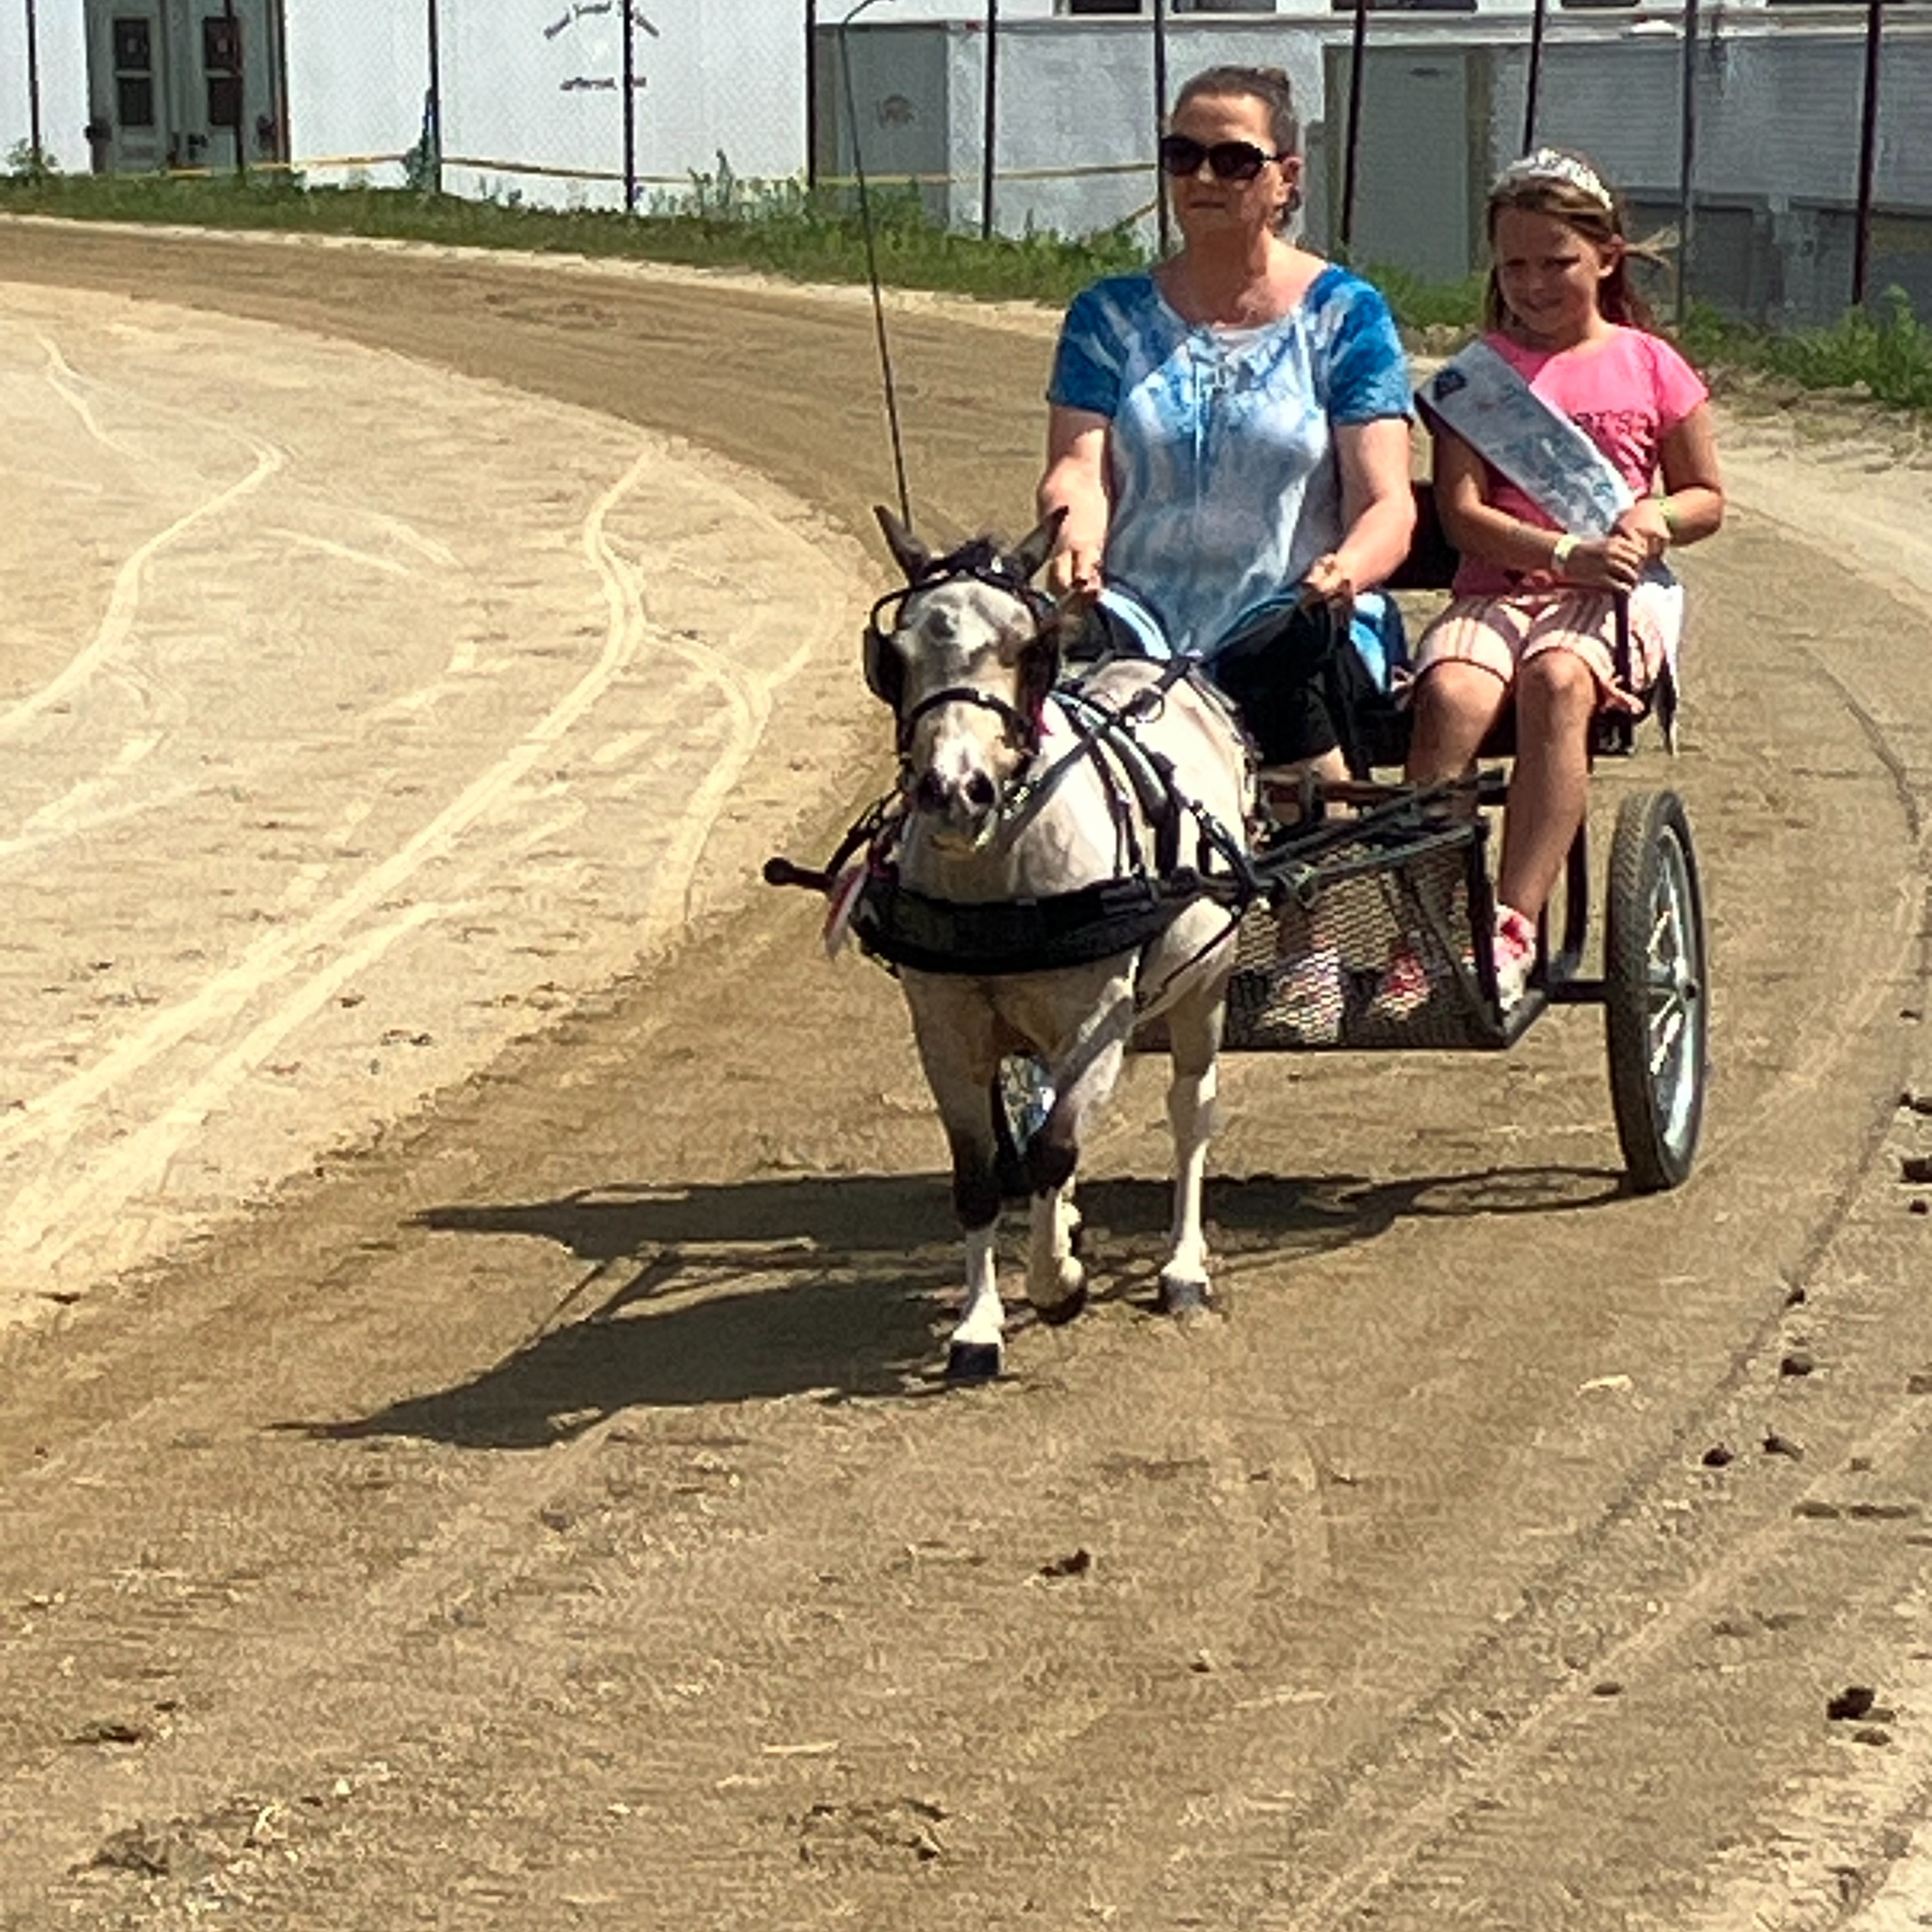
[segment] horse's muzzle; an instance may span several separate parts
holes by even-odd
[[[916,810],[946,819],[950,824],[969,829],[995,808],[998,802],[998,788],[992,776],[983,771],[973,770],[956,781],[930,768],[920,776],[914,788],[913,800]]]

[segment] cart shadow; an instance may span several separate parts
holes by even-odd
[[[958,1288],[960,1253],[946,1178],[933,1174],[800,1178],[673,1189],[620,1186],[529,1202],[440,1206],[415,1216],[416,1226],[463,1238],[524,1237],[562,1247],[587,1271],[529,1339],[463,1383],[400,1400],[364,1416],[282,1425],[327,1440],[403,1436],[470,1448],[538,1449],[571,1438],[627,1408],[686,1408],[800,1396],[826,1401],[933,1394]],[[1372,1183],[1356,1176],[1254,1177],[1213,1186],[1210,1222],[1217,1256],[1288,1262],[1372,1240],[1404,1218],[1576,1211],[1618,1198],[1622,1177],[1602,1169],[1551,1166]],[[1095,1299],[1150,1305],[1167,1228],[1170,1192],[1165,1181],[1096,1180],[1081,1190]],[[1018,1234],[1017,1212],[1002,1250],[1011,1261]]]

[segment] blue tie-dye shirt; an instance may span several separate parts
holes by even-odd
[[[1333,265],[1322,270],[1293,312],[1270,325],[1238,331],[1190,325],[1177,314],[1148,272],[1103,279],[1076,298],[1064,322],[1048,393],[1051,402],[1107,416],[1111,513],[1102,566],[1108,585],[1128,591],[1157,617],[1174,650],[1209,654],[1249,612],[1290,592],[1316,557],[1336,548],[1344,534],[1335,427],[1409,415],[1410,386],[1406,361],[1385,300],[1370,284]]]

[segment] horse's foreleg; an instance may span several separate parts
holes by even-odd
[[[951,1157],[953,1202],[964,1240],[965,1272],[961,1317],[950,1343],[946,1370],[950,1380],[971,1381],[997,1376],[1003,1365],[1004,1313],[998,1288],[994,1242],[1002,1197],[989,1094],[997,1051],[992,1013],[985,1004],[955,983],[908,974],[904,981],[920,1058],[944,1128]]]
[[[965,1277],[962,1315],[950,1341],[946,1375],[952,1382],[997,1378],[1003,1366],[1004,1310],[997,1282],[996,1233],[1002,1195],[989,1120],[980,1130],[955,1132],[949,1124],[948,1135],[952,1161],[954,1201],[964,1244]]]
[[[1053,1108],[1027,1149],[1027,1166],[1033,1194],[1027,1286],[1029,1300],[1043,1319],[1056,1323],[1070,1319],[1084,1306],[1086,1298],[1086,1272],[1074,1252],[1074,1238],[1081,1222],[1073,1198],[1076,1171],[1087,1125],[1116,1084],[1123,1060],[1124,1042],[1116,1038],[1090,1042],[1075,1054],[1071,1066],[1062,1067]]]
[[[1166,1108],[1174,1140],[1174,1168],[1170,1251],[1160,1275],[1160,1304],[1169,1312],[1184,1313],[1205,1308],[1210,1304],[1208,1254],[1202,1213],[1202,1196],[1208,1147],[1214,1126],[1218,1082],[1217,1060],[1221,1016],[1218,1000],[1201,1006],[1179,1007],[1169,1014],[1172,1072]]]

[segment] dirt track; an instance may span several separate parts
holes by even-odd
[[[1910,1924],[1932,1901],[1906,1841],[1932,1772],[1932,1313],[1918,1293],[1931,1234],[1897,1177],[1932,1124],[1898,1103],[1925,1065],[1923,823],[1932,768],[1927,609],[1748,513],[1694,566],[1700,671],[1678,783],[1698,826],[1713,914],[1718,1071],[1708,1153],[1694,1185],[1667,1200],[1623,1199],[1594,1022],[1558,1014],[1506,1062],[1233,1063],[1210,1199],[1231,1317],[1180,1334],[1140,1305],[1164,1208],[1154,1070],[1128,1083],[1087,1202],[1107,1296],[1090,1319],[1018,1340],[1010,1382],[964,1398],[932,1390],[933,1326],[955,1270],[939,1147],[888,981],[815,955],[810,907],[760,899],[692,957],[584,1010],[178,1268],[130,1282],[8,1347],[0,1434],[0,1924],[162,1926],[212,1912],[247,1926],[1028,1926],[1562,1928]],[[9,230],[4,278],[132,291],[384,346],[711,446],[859,530],[888,478],[864,310],[850,304],[386,256]],[[1036,455],[1044,339],[928,313],[897,326],[919,508],[958,528],[1021,512]],[[863,782],[822,767],[799,782],[827,828]],[[1827,1719],[1826,1700],[1852,1683],[1877,1693],[1862,1724]],[[1658,782],[1654,754],[1600,789]]]

